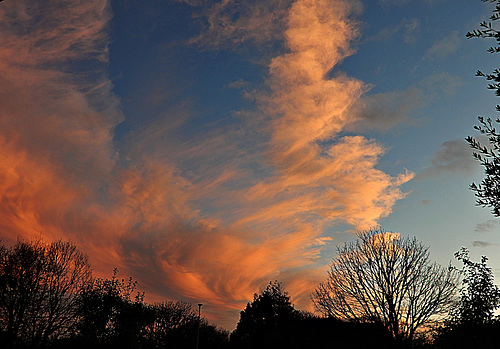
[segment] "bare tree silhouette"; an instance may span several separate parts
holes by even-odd
[[[6,342],[13,345],[20,342],[35,346],[45,348],[51,339],[70,334],[78,318],[78,307],[79,295],[91,282],[91,270],[87,256],[78,251],[75,245],[69,242],[58,241],[50,243],[46,243],[39,241],[30,242],[18,241],[14,247],[10,248],[2,246],[0,250],[0,328],[6,337]]]
[[[453,301],[456,288],[457,272],[430,262],[428,249],[414,238],[407,238],[378,229],[359,233],[357,240],[337,248],[338,255],[332,261],[327,281],[319,284],[312,297],[317,310],[326,316],[349,321],[382,323],[387,327],[398,342],[412,342],[418,329],[430,321],[432,317],[447,313]]]

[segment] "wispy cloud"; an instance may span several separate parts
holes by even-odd
[[[64,234],[76,234],[79,229],[77,215],[83,210],[97,216],[100,200],[95,200],[100,187],[113,171],[116,152],[112,145],[112,130],[122,119],[117,100],[110,91],[111,86],[105,75],[105,66],[107,54],[107,41],[106,28],[111,15],[106,1],[64,1],[59,4],[41,4],[29,2],[6,2],[0,6],[0,68],[2,79],[0,96],[2,108],[0,112],[0,150],[3,155],[0,166],[3,180],[1,185],[3,224],[7,234],[25,233]],[[89,71],[79,76],[70,72],[81,59],[89,62]],[[93,226],[91,219],[86,226]]]
[[[458,31],[453,31],[441,39],[435,42],[428,50],[425,58],[431,59],[442,60],[446,59],[449,55],[454,54],[460,47],[461,43],[461,39],[459,36]]]
[[[344,135],[353,119],[363,119],[351,111],[367,88],[363,82],[342,74],[328,75],[333,68],[353,51],[351,44],[358,36],[357,26],[349,17],[357,2],[317,0],[238,2],[225,1],[203,8],[210,26],[195,41],[204,48],[245,43],[261,45],[266,31],[272,36],[265,40],[281,39],[284,46],[270,61],[264,87],[254,93],[258,106],[250,115],[253,119],[198,131],[195,137],[184,137],[176,133],[185,126],[193,112],[187,102],[161,103],[170,89],[140,88],[155,116],[118,140],[113,131],[125,119],[106,73],[109,41],[107,33],[111,17],[109,2],[103,0],[54,2],[6,1],[0,7],[0,153],[0,221],[2,237],[13,239],[19,234],[25,237],[42,234],[45,239],[70,238],[91,256],[98,276],[106,276],[115,266],[138,279],[150,296],[197,301],[204,298],[212,306],[211,317],[227,327],[233,326],[238,312],[260,287],[276,277],[286,282],[299,307],[310,307],[308,295],[318,280],[321,251],[331,239],[326,229],[341,221],[357,228],[373,227],[380,218],[389,215],[395,202],[405,195],[399,187],[413,177],[409,172],[393,178],[376,167],[385,150],[382,144],[357,134]],[[189,1],[193,6],[205,3]]]
[[[364,132],[376,130],[382,132],[404,125],[415,125],[425,120],[419,120],[413,117],[415,111],[430,103],[435,99],[449,96],[455,94],[457,89],[462,83],[460,79],[447,73],[441,73],[426,77],[414,85],[405,90],[393,91],[381,93],[367,93],[363,95],[352,106],[350,112],[357,117],[352,119],[349,125],[347,125],[347,129],[354,132]]]
[[[398,5],[399,5],[407,3],[412,0],[381,0],[379,1],[383,4]]]
[[[477,224],[474,231],[478,233],[493,232],[497,231],[500,227],[500,222],[496,220],[489,220],[486,222]]]
[[[463,85],[463,81],[459,77],[443,72],[439,73],[428,76],[421,81],[418,85],[424,92],[425,96],[424,99],[428,101],[437,98],[441,98],[453,95],[456,93],[458,88]]]
[[[374,35],[368,36],[363,40],[366,42],[376,42],[387,41],[397,36],[401,37],[406,44],[411,44],[415,42],[419,30],[420,24],[417,18],[403,18],[398,24],[393,26],[387,27],[376,33]]]
[[[496,245],[496,244],[485,241],[473,241],[473,246],[476,247],[483,248],[492,246]]]
[[[463,140],[458,139],[445,142],[442,144],[442,148],[437,151],[431,161],[432,165],[424,169],[421,173],[417,174],[416,179],[421,179],[440,175],[444,172],[449,173],[461,173],[469,176],[474,171],[476,167],[467,143]]]
[[[199,1],[190,1],[190,5],[201,6],[203,15],[207,22],[207,24],[203,31],[197,36],[190,40],[191,43],[210,48],[217,48],[222,46],[228,48],[250,41],[256,44],[260,45],[282,39],[283,27],[285,23],[289,6],[294,1],[290,0],[269,1],[263,0],[258,0],[250,2],[245,1],[225,0],[224,1],[216,2],[209,7],[204,6],[205,4]]]
[[[415,0],[379,0],[383,5],[392,6],[399,6],[413,1]],[[445,1],[449,1],[447,0],[423,0],[426,2],[431,4],[436,3],[442,2]],[[416,0],[419,1],[421,0]]]
[[[348,128],[355,131],[362,132],[377,130],[380,131],[386,131],[403,124],[410,124],[416,122],[411,117],[411,112],[424,104],[425,92],[420,88],[416,87],[412,87],[404,91],[396,91],[372,94],[364,96],[352,107],[352,112],[359,117],[353,120]]]

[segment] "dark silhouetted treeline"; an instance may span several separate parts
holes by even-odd
[[[93,279],[87,256],[78,251],[75,245],[69,242],[58,241],[50,243],[38,241],[30,242],[18,241],[12,248],[0,243],[0,348],[126,348],[195,348],[198,329],[200,342],[203,348],[226,349],[229,344],[229,333],[199,318],[191,304],[180,302],[167,302],[148,304],[144,302],[144,294],[136,291],[137,283],[131,279],[127,281],[118,279],[115,271],[110,279]]]
[[[19,241],[11,248],[0,243],[0,347],[8,349],[20,348],[196,348],[197,338],[199,332],[199,348],[227,349],[306,348],[433,348],[476,348],[486,346],[500,347],[500,321],[494,314],[500,303],[500,291],[493,281],[493,274],[485,256],[478,262],[471,261],[466,249],[457,252],[456,257],[464,266],[456,271],[462,274],[462,283],[454,304],[448,315],[419,333],[412,341],[401,341],[395,338],[391,326],[375,318],[361,318],[356,321],[346,321],[333,317],[320,317],[295,309],[288,294],[279,281],[272,282],[242,310],[236,329],[230,334],[201,318],[190,303],[169,301],[151,304],[144,302],[144,294],[137,291],[137,283],[133,280],[118,279],[116,269],[110,279],[93,279],[88,258],[71,243],[60,241],[50,243]],[[372,262],[367,260],[365,266],[370,267]]]
[[[290,302],[290,298],[279,282],[275,281],[274,283],[270,283],[260,295],[255,294],[253,302],[247,304],[246,308],[242,311],[237,327],[232,333],[230,339],[231,348],[245,349],[258,348],[288,348],[292,349],[307,348],[394,348],[394,343],[390,333],[382,324],[364,323],[353,323],[337,320],[333,318],[320,318],[309,313],[296,310]]]

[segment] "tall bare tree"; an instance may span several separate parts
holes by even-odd
[[[27,335],[26,323],[28,322],[33,309],[33,305],[39,306],[40,302],[39,296],[42,294],[40,280],[45,268],[44,247],[38,242],[31,243],[19,242],[14,247],[9,248],[4,245],[0,246],[0,330],[5,337],[4,340],[9,344],[15,343],[18,339]]]
[[[454,299],[457,285],[457,272],[450,268],[444,268],[430,261],[428,248],[413,238],[400,237],[400,235],[377,229],[359,233],[357,240],[337,248],[338,255],[332,261],[326,282],[320,283],[312,296],[316,309],[324,315],[348,321],[363,322],[378,322],[385,325],[397,341],[409,342],[413,340],[417,330],[437,316],[446,314]]]
[[[79,294],[87,287],[91,285],[91,270],[87,256],[77,250],[76,246],[69,242],[57,241],[50,243],[45,243],[40,241],[30,242],[18,241],[16,245],[10,248],[4,246],[0,246],[0,331],[6,334],[8,343],[22,342],[24,344],[44,348],[51,339],[69,334],[78,319],[78,308]]]

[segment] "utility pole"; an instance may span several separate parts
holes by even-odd
[[[199,309],[198,318],[197,334],[196,343],[196,349],[200,348],[199,347],[199,331],[201,319],[201,308],[203,304],[201,303],[198,304]]]

